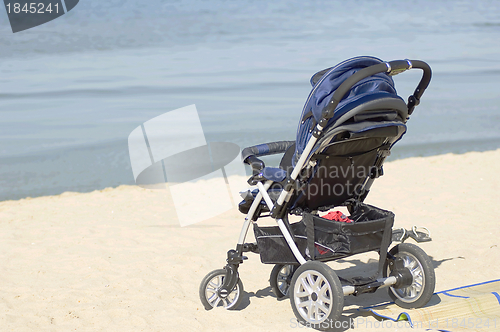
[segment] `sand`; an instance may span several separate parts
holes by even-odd
[[[296,325],[289,300],[278,301],[271,291],[268,280],[272,265],[262,265],[257,255],[249,253],[249,259],[239,268],[246,294],[239,311],[215,310],[205,311],[198,297],[198,289],[201,279],[212,270],[223,267],[227,250],[235,246],[244,216],[234,209],[204,222],[180,228],[168,191],[148,190],[133,186],[121,186],[89,193],[65,193],[60,195],[0,202],[0,331],[283,331],[306,330]],[[386,163],[384,176],[376,181],[366,202],[396,212],[396,227],[426,226],[431,230],[433,242],[419,244],[430,256],[436,269],[436,291],[500,278],[500,223],[499,176],[500,150],[458,155],[449,154],[423,158],[412,158]],[[371,316],[359,312],[357,308],[390,300],[385,289],[375,293],[345,298],[344,319],[358,318],[357,331],[368,330],[369,323],[378,322]],[[376,266],[373,254],[329,264],[340,273],[365,273]]]

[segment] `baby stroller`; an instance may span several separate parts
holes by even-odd
[[[289,295],[292,309],[299,322],[322,330],[333,327],[343,311],[344,296],[375,292],[378,288],[388,288],[390,297],[400,306],[406,308],[422,307],[429,301],[434,291],[435,281],[434,269],[428,256],[417,245],[402,243],[388,250],[392,240],[393,213],[364,203],[373,181],[383,174],[383,164],[393,145],[406,133],[406,123],[431,80],[431,69],[424,61],[402,60],[388,62],[372,57],[356,57],[319,72],[311,78],[312,89],[302,113],[295,141],[284,141],[262,144],[242,150],[242,160],[251,166],[253,174],[247,182],[258,189],[244,191],[239,208],[246,216],[236,248],[228,251],[226,267],[210,273],[202,280],[199,291],[201,300],[207,310],[220,306],[230,309],[236,309],[242,299],[243,287],[237,269],[247,257],[242,255],[246,252],[259,253],[262,263],[275,264],[269,282],[278,298]],[[370,277],[340,278],[325,262],[369,251],[379,251],[378,273]],[[413,68],[421,69],[424,75],[406,104],[396,93],[392,76]],[[321,218],[319,213],[337,206],[346,206],[350,214],[349,218],[338,221]],[[279,168],[268,167],[257,157],[284,152]],[[273,218],[278,225],[273,227],[258,227],[257,220],[266,216]],[[244,243],[250,224],[253,224],[256,243]],[[299,222],[289,223],[291,214],[303,216]]]

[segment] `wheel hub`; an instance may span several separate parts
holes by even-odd
[[[405,266],[405,262],[402,258],[398,257],[395,261],[390,264],[392,267],[392,271],[390,275],[396,277],[397,281],[393,286],[395,288],[404,288],[412,285],[414,281],[414,277],[410,269]]]
[[[403,302],[412,303],[421,296],[425,285],[425,280],[423,272],[423,267],[416,257],[408,253],[404,253],[406,254],[397,256],[395,263],[392,267],[393,268],[390,274],[395,276],[398,280],[397,285],[391,288],[392,293]]]
[[[278,286],[283,295],[287,295],[293,273],[293,269],[290,265],[285,265],[278,275]]]
[[[305,271],[299,276],[295,285],[295,290],[294,295],[298,310],[301,316],[307,321],[314,324],[322,323],[329,316],[332,306],[332,300],[331,296],[332,292],[330,284],[322,274],[315,271]]]
[[[226,298],[228,294],[228,291],[225,289],[219,289],[218,293],[221,298]]]

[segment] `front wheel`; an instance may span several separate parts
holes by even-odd
[[[422,249],[415,245],[408,243],[401,243],[392,248],[389,253],[396,258],[402,258],[405,267],[409,270],[412,276],[412,284],[397,288],[390,286],[388,293],[392,300],[399,306],[403,308],[419,308],[425,306],[429,301],[434,293],[435,285],[435,275],[433,266],[429,257]],[[389,258],[384,265],[383,274],[384,277],[390,276],[392,269]]]
[[[211,272],[204,277],[200,285],[199,292],[200,299],[206,310],[210,310],[216,307],[222,307],[229,310],[236,309],[241,302],[243,297],[243,284],[239,278],[236,285],[230,293],[226,296],[219,295],[219,289],[222,287],[226,273],[226,269],[219,269]]]
[[[326,264],[316,261],[309,261],[297,268],[293,275],[289,292],[290,300],[293,311],[298,321],[307,326],[313,327],[320,330],[330,329],[340,317],[343,309],[344,297],[342,287],[339,279],[335,272]]]

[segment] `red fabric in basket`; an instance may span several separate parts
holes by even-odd
[[[342,222],[352,223],[353,221],[353,220],[344,215],[342,212],[338,211],[332,211],[327,214],[321,217],[330,220],[332,220]]]

